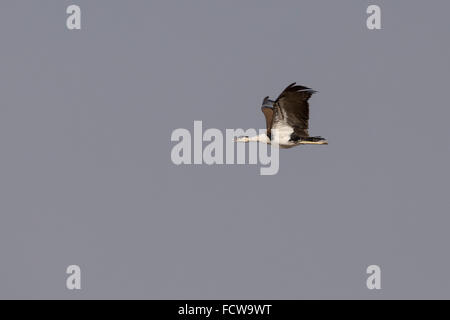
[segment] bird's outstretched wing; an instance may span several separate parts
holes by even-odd
[[[274,104],[274,114],[273,123],[283,121],[293,128],[296,135],[300,137],[305,137],[309,136],[308,130],[309,126],[309,105],[308,100],[316,91],[310,88],[293,83],[284,90],[277,99]]]

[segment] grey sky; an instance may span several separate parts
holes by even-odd
[[[137,1],[40,1],[7,0],[0,2],[1,75],[0,142],[0,298],[141,298],[220,299],[383,298],[450,298],[449,215],[450,201],[448,197],[450,170],[448,87],[450,78],[449,1],[311,1]],[[202,120],[205,128],[263,128],[265,120],[259,108],[264,96],[274,96],[294,80],[320,91],[311,100],[311,134],[327,137],[331,145],[294,148],[280,151],[280,173],[274,177],[260,176],[258,166],[174,166],[170,160],[170,133],[177,128],[193,128],[193,120]],[[82,266],[83,290],[71,293],[65,289],[65,268],[73,263]],[[82,31],[67,31],[65,8],[74,2],[82,7]],[[382,31],[366,30],[366,7],[374,3],[382,6]],[[368,291],[365,285],[367,265],[382,266],[382,291]]]

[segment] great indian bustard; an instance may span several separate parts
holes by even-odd
[[[267,96],[264,100],[261,108],[266,120],[267,129],[265,134],[252,137],[239,137],[234,140],[237,142],[260,142],[277,145],[282,148],[290,148],[295,146],[304,144],[327,145],[329,141],[319,136],[311,137],[308,132],[309,126],[309,105],[308,100],[316,91],[307,87],[301,86],[293,83],[284,90],[275,101],[271,100]]]

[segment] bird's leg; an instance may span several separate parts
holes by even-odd
[[[327,145],[328,143],[328,142],[325,138],[321,137],[302,137],[299,142],[301,143],[299,144],[312,144]]]

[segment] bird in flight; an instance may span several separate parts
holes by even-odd
[[[299,145],[309,144],[320,145],[327,145],[329,141],[319,136],[309,136],[309,105],[308,100],[316,91],[310,88],[293,83],[284,90],[275,101],[271,100],[267,96],[264,100],[261,108],[266,120],[267,133],[252,137],[245,136],[235,138],[235,142],[260,142],[277,145],[282,148],[290,148]]]

